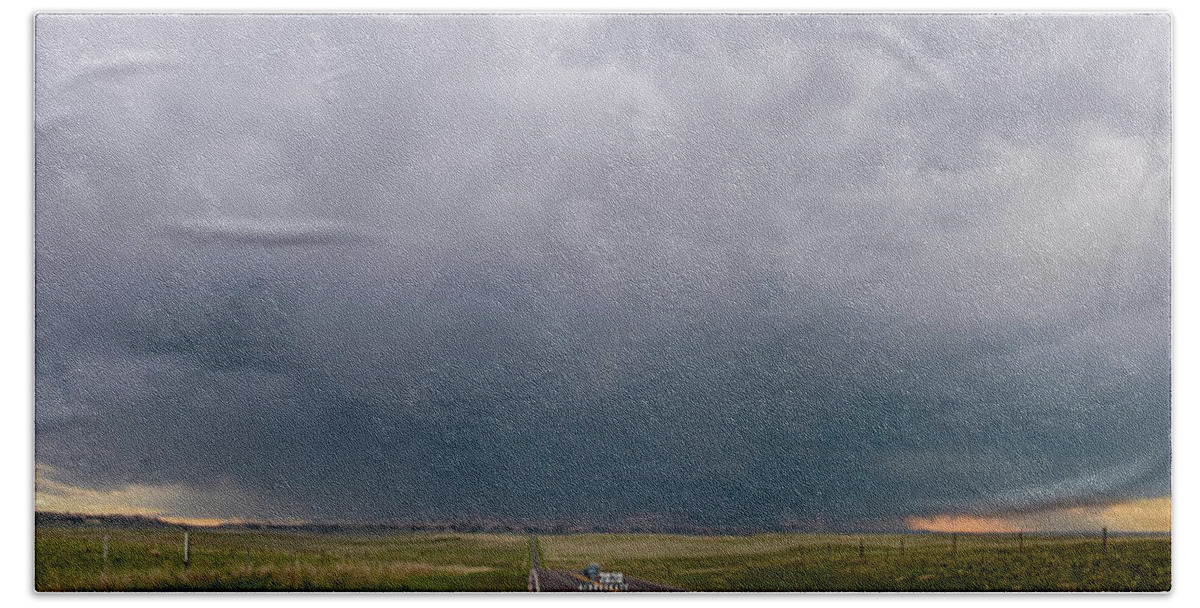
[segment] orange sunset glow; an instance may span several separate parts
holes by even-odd
[[[1098,505],[1078,506],[1027,512],[980,515],[958,514],[939,514],[925,517],[913,516],[906,519],[907,525],[915,531],[977,533],[1030,531],[1053,532],[1086,531],[1106,527],[1115,531],[1142,532],[1169,532],[1171,528],[1171,496],[1146,499],[1137,499]]]
[[[246,523],[251,520],[239,517],[221,517],[205,512],[203,505],[212,505],[215,499],[211,494],[178,484],[159,485],[145,484],[132,484],[104,489],[82,487],[56,479],[56,468],[40,464],[35,469],[35,510],[40,511],[96,516],[109,515],[150,517],[178,525],[202,527],[226,524]]]

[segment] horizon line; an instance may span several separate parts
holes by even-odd
[[[302,519],[279,520],[235,518],[196,518],[141,514],[103,513],[85,513],[39,510],[35,509],[35,527],[37,517],[87,520],[91,519],[136,520],[184,528],[232,528],[258,526],[285,528],[337,527],[342,528],[412,528],[416,531],[435,531],[448,528],[457,532],[472,532],[462,527],[479,528],[473,532],[500,533],[574,534],[581,533],[619,534],[656,533],[665,534],[720,534],[736,532],[756,534],[786,533],[791,534],[883,536],[900,534],[909,535],[955,535],[976,536],[991,535],[1076,536],[1106,533],[1112,535],[1171,535],[1171,530],[1126,530],[1109,527],[1100,527],[1095,530],[1085,529],[1015,530],[1007,529],[985,530],[969,530],[879,529],[871,531],[840,529],[815,530],[791,527],[689,525],[661,526],[590,525],[534,524],[507,522],[483,524],[460,519],[438,520],[395,520],[349,521]]]

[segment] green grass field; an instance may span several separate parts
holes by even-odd
[[[190,568],[184,570],[182,532],[168,529],[110,529],[76,526],[41,526],[36,531],[35,586],[38,591],[134,590],[139,591],[524,591],[529,567],[528,538],[520,535],[428,533],[364,534],[193,529],[190,535]],[[109,535],[108,566],[103,563],[103,536]]]
[[[1026,537],[1022,551],[1015,535],[958,535],[956,550],[950,535],[874,535],[860,536],[779,534],[717,537],[630,534],[626,535],[589,534],[541,537],[540,542],[549,568],[572,568],[589,561],[642,578],[697,591],[1165,591],[1170,589],[1170,537],[1146,538],[1110,537],[1107,554],[1102,552],[1100,538]],[[860,538],[863,542],[863,556],[858,555]],[[900,540],[904,540],[904,554],[900,554]]]
[[[1026,537],[1023,552],[1012,535],[959,535],[955,551],[948,535],[893,535],[855,536],[792,534],[763,534],[748,536],[698,536],[653,534],[583,534],[539,536],[544,568],[579,569],[592,561],[639,578],[699,591],[1103,591],[1162,591],[1170,589],[1170,538],[1110,538],[1107,553],[1102,553],[1098,538]],[[191,533],[191,567],[182,567],[182,532],[168,529],[108,529],[97,526],[52,525],[36,529],[36,589],[46,591],[131,590],[147,591],[220,590],[239,591],[524,591],[529,565],[528,538],[518,534],[440,533],[331,533],[198,529]],[[103,536],[109,535],[109,559],[104,566]],[[859,557],[860,537],[865,545]]]

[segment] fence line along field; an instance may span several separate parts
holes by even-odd
[[[599,534],[538,535],[543,568],[577,571],[592,563],[639,578],[694,591],[1163,591],[1171,589],[1170,536],[1108,535],[1106,541],[1099,530],[1094,535],[970,534],[832,535],[782,533],[729,536],[658,534]],[[189,536],[189,564],[184,567],[183,529],[59,524],[37,526],[35,584],[40,591],[138,590],[325,591],[525,591],[531,562],[529,537],[523,534],[381,531],[258,530],[242,528],[191,528]]]
[[[1109,535],[1106,544],[1099,530],[1095,535],[941,534],[864,535],[770,534],[715,537],[647,534],[539,536],[547,567],[560,568],[591,559],[610,569],[636,573],[640,577],[694,591],[1167,591],[1171,584],[1171,543],[1169,535],[1149,536]]]
[[[168,591],[172,590],[247,591],[523,591],[528,570],[527,539],[522,535],[474,534],[283,531],[259,531],[240,529],[192,529],[189,536],[189,563],[185,568],[182,530],[165,529],[113,529],[67,525],[36,528],[35,588],[40,591]],[[108,537],[107,566],[104,561],[104,537]]]

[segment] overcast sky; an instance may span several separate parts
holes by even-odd
[[[368,520],[424,516],[615,522],[677,520],[721,525],[888,526],[912,517],[1028,511],[1170,496],[1170,279],[1171,21],[1165,15],[1075,16],[40,16],[36,27],[36,460],[59,486],[114,496],[154,492],[162,513],[196,516]]]

